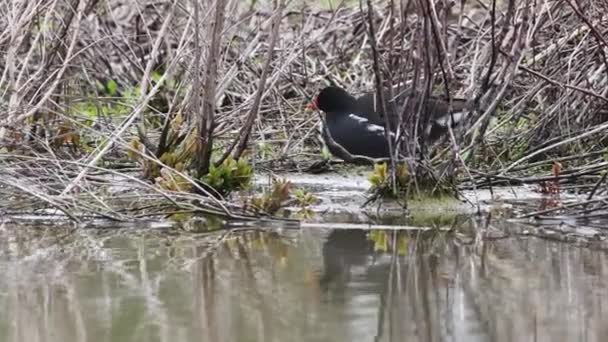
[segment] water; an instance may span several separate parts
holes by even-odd
[[[530,236],[528,227],[500,221],[488,223],[469,218],[462,222],[455,233],[374,231],[338,229],[273,230],[196,234],[164,229],[81,229],[3,224],[0,230],[0,341],[383,341],[603,341],[608,332],[606,253],[602,248]]]

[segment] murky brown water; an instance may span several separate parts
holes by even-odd
[[[605,251],[519,234],[528,228],[498,222],[489,228],[469,219],[456,233],[412,233],[379,231],[310,229],[262,232],[194,234],[156,229],[89,229],[75,230],[3,224],[0,228],[0,339],[4,341],[406,341],[604,341],[608,335],[608,295]]]

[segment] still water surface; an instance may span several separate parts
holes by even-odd
[[[88,229],[73,231],[69,229],[21,226],[3,224],[0,229],[0,341],[278,341],[605,341],[608,336],[608,301],[605,251],[516,234],[502,238],[484,238],[470,220],[457,233],[414,233],[336,229],[332,230],[314,229],[205,234],[195,234],[157,229]],[[513,224],[504,224],[504,231],[515,229]]]

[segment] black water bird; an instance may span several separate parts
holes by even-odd
[[[309,108],[323,111],[325,115],[325,121],[327,129],[333,140],[352,155],[359,155],[374,158],[389,158],[389,151],[383,116],[375,93],[367,93],[358,98],[351,95],[343,89],[335,86],[330,86],[321,90],[309,106]],[[446,100],[436,97],[428,97],[422,117],[427,117],[428,123],[425,127],[425,134],[431,142],[436,140],[447,132],[451,123],[453,127],[462,121],[468,113],[466,109],[467,101],[463,99],[453,99],[451,104]],[[404,91],[389,99],[385,107],[391,129],[388,137],[394,141],[397,129],[407,116],[409,110],[416,108],[423,99],[420,94],[409,91]],[[340,152],[330,148],[330,152],[338,157],[344,159]],[[408,101],[405,113],[401,110],[406,101]]]

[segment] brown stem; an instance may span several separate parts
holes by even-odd
[[[202,104],[202,111],[197,118],[197,128],[199,136],[197,143],[197,154],[195,160],[196,169],[199,178],[208,173],[211,160],[211,154],[213,146],[213,137],[215,102],[217,82],[218,67],[218,63],[221,51],[220,46],[225,16],[225,12],[226,0],[216,0],[214,17],[211,26],[211,43],[208,51],[207,64],[203,89],[204,92]],[[194,9],[198,11],[198,4]],[[196,88],[195,91],[200,91]]]
[[[381,73],[374,25],[373,14],[373,8],[371,0],[367,0],[368,11],[367,16],[370,42],[373,60],[374,77],[377,97],[378,97],[380,113],[384,118],[384,124],[391,163],[391,171],[392,188],[395,193],[397,191],[395,174],[396,166],[395,160],[397,155],[394,150],[394,146],[391,140],[390,132],[392,132],[386,109],[386,104],[383,89],[382,75]]]
[[[279,32],[282,16],[283,4],[283,0],[273,0],[273,5],[275,9],[272,24],[272,29],[270,37],[270,41],[267,53],[266,61],[262,71],[255,97],[254,102],[246,119],[245,126],[241,129],[236,150],[232,156],[236,159],[240,158],[246,148],[253,125],[258,115],[259,111],[260,103],[263,97],[266,85],[266,81],[270,68],[273,57],[275,46],[279,36]],[[219,162],[220,164],[226,158],[230,151],[227,151]]]

